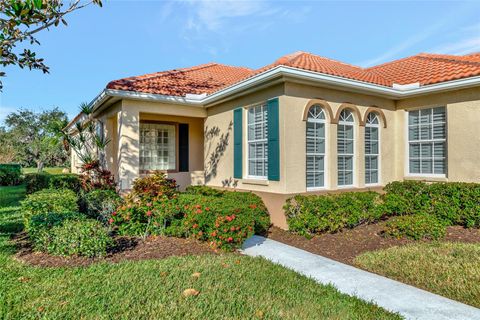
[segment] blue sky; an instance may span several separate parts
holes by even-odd
[[[423,52],[462,54],[480,51],[480,1],[457,2],[390,2],[254,1],[104,1],[104,8],[92,7],[75,12],[67,18],[69,25],[39,34],[40,46],[36,47],[38,55],[44,57],[51,70],[50,74],[7,67],[7,78],[3,78],[4,89],[0,96],[0,122],[8,112],[22,108],[40,110],[57,106],[66,111],[71,118],[77,113],[80,103],[89,101],[104,88],[110,80],[215,61],[220,63],[257,68],[272,62],[282,55],[301,50],[362,66],[369,66]]]

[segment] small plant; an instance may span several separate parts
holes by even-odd
[[[416,214],[414,215],[402,216],[394,218],[388,222],[384,231],[384,235],[399,238],[406,237],[415,240],[427,239],[436,240],[443,238],[446,233],[446,224],[432,215],[426,214]]]
[[[107,222],[113,212],[118,208],[122,201],[122,199],[114,190],[110,190],[96,189],[85,194],[82,198],[86,213],[91,217],[99,220],[106,224]]]
[[[153,174],[145,177],[139,178],[134,181],[131,193],[125,198],[125,202],[114,212],[108,222],[119,227],[120,233],[145,237],[153,233],[159,233],[153,229],[159,229],[163,225],[164,215],[168,215],[173,212],[166,211],[166,206],[177,197],[177,186],[175,180],[166,178],[165,173],[157,172]]]
[[[21,202],[21,206],[27,226],[31,217],[38,214],[42,214],[54,212],[54,213],[73,212],[78,212],[78,198],[73,191],[66,189],[60,189],[56,190],[50,189],[44,189],[29,195]]]
[[[113,240],[109,235],[108,230],[98,221],[91,219],[87,219],[83,220],[66,220],[60,225],[55,226],[51,228],[48,234],[50,238],[48,242],[47,252],[54,255],[67,256],[74,256],[72,255],[91,257],[98,257],[105,256],[107,252],[107,249],[113,245]]]
[[[158,171],[154,173],[137,179],[136,179],[133,184],[132,190],[130,196],[135,199],[145,202],[157,200],[160,198],[165,199],[171,199],[176,196],[178,187],[175,180],[167,178],[165,174]]]
[[[0,164],[0,186],[12,186],[17,185],[20,183],[21,179],[21,165],[19,164]]]

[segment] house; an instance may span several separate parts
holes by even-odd
[[[369,68],[362,68],[304,52],[298,52],[281,57],[272,64],[256,70],[213,63],[111,81],[92,102],[95,117],[102,122],[101,130],[111,141],[106,151],[108,166],[118,180],[121,189],[128,190],[138,176],[160,169],[176,179],[181,188],[194,184],[250,190],[262,196],[272,216],[273,223],[281,227],[286,227],[282,206],[286,198],[298,193],[314,193],[377,189],[394,180],[415,179],[434,181],[453,181],[480,182],[480,53],[462,56],[431,54],[420,54]],[[75,159],[72,159],[72,172],[77,170]]]

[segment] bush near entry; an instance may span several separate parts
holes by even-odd
[[[266,232],[270,224],[268,213],[261,199],[257,196],[251,193],[221,191],[206,187],[191,187],[184,193],[177,192],[175,182],[168,179],[160,172],[152,176],[138,179],[134,182],[133,191],[127,198],[126,203],[113,212],[110,221],[118,230],[122,234],[142,236],[159,234],[182,237],[193,237],[200,240],[209,242],[212,246],[229,250],[239,247],[245,239],[256,233]]]

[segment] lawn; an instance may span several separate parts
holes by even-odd
[[[388,249],[370,252],[361,255],[356,258],[355,263],[362,268],[427,290],[473,306],[480,307],[480,244],[454,243],[440,242],[438,243],[420,243],[399,247],[393,247]]]
[[[66,169],[63,167],[47,167],[43,169],[43,172],[45,172],[53,174],[61,174],[63,169]],[[22,170],[24,174],[29,173],[34,173],[38,172],[37,169],[38,168],[22,168]]]
[[[22,230],[22,221],[17,202],[24,196],[23,187],[0,187],[0,302],[0,318],[15,319],[43,318],[48,319],[64,318],[69,319],[112,319],[256,319],[401,319],[396,315],[391,314],[372,304],[341,294],[332,287],[320,285],[310,279],[260,258],[253,258],[232,254],[177,257],[160,260],[152,260],[137,262],[125,262],[117,264],[101,263],[82,268],[43,268],[26,266],[11,258],[15,249],[9,240],[10,236]],[[186,297],[182,294],[185,289],[196,289],[199,295]]]

